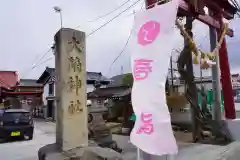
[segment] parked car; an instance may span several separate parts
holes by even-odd
[[[7,139],[15,137],[20,137],[25,139],[27,137],[30,141],[33,137],[34,125],[32,116],[30,112],[26,110],[22,109],[5,109],[0,111],[0,138],[3,139]]]

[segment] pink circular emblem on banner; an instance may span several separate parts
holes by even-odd
[[[139,44],[144,46],[152,43],[157,37],[160,32],[160,24],[158,22],[154,21],[149,21],[147,22],[141,26],[141,27],[138,32],[138,42]]]

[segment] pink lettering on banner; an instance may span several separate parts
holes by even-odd
[[[151,64],[153,61],[154,60],[141,59],[137,59],[139,60],[135,60],[134,63],[134,71],[133,75],[135,80],[143,80],[147,78],[148,78],[149,73],[153,71],[152,70]]]
[[[142,113],[141,116],[141,127],[137,130],[137,134],[144,134],[151,135],[154,131],[154,129],[152,121],[152,114],[148,113]]]
[[[138,32],[138,44],[142,45],[143,46],[150,44],[155,40],[160,32],[160,24],[158,22],[154,21],[149,21],[147,22],[141,26],[141,27]]]

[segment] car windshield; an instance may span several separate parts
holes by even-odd
[[[6,112],[2,115],[2,119],[4,120],[8,120],[21,119],[26,117],[27,118],[31,115],[29,113],[17,112]]]

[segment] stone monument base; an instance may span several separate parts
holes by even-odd
[[[76,148],[68,151],[63,152],[59,151],[56,144],[54,143],[55,144],[51,144],[44,146],[38,150],[38,159],[41,160],[104,160],[123,160],[120,153],[108,148],[103,148],[96,145],[91,145],[87,147],[80,148]]]

